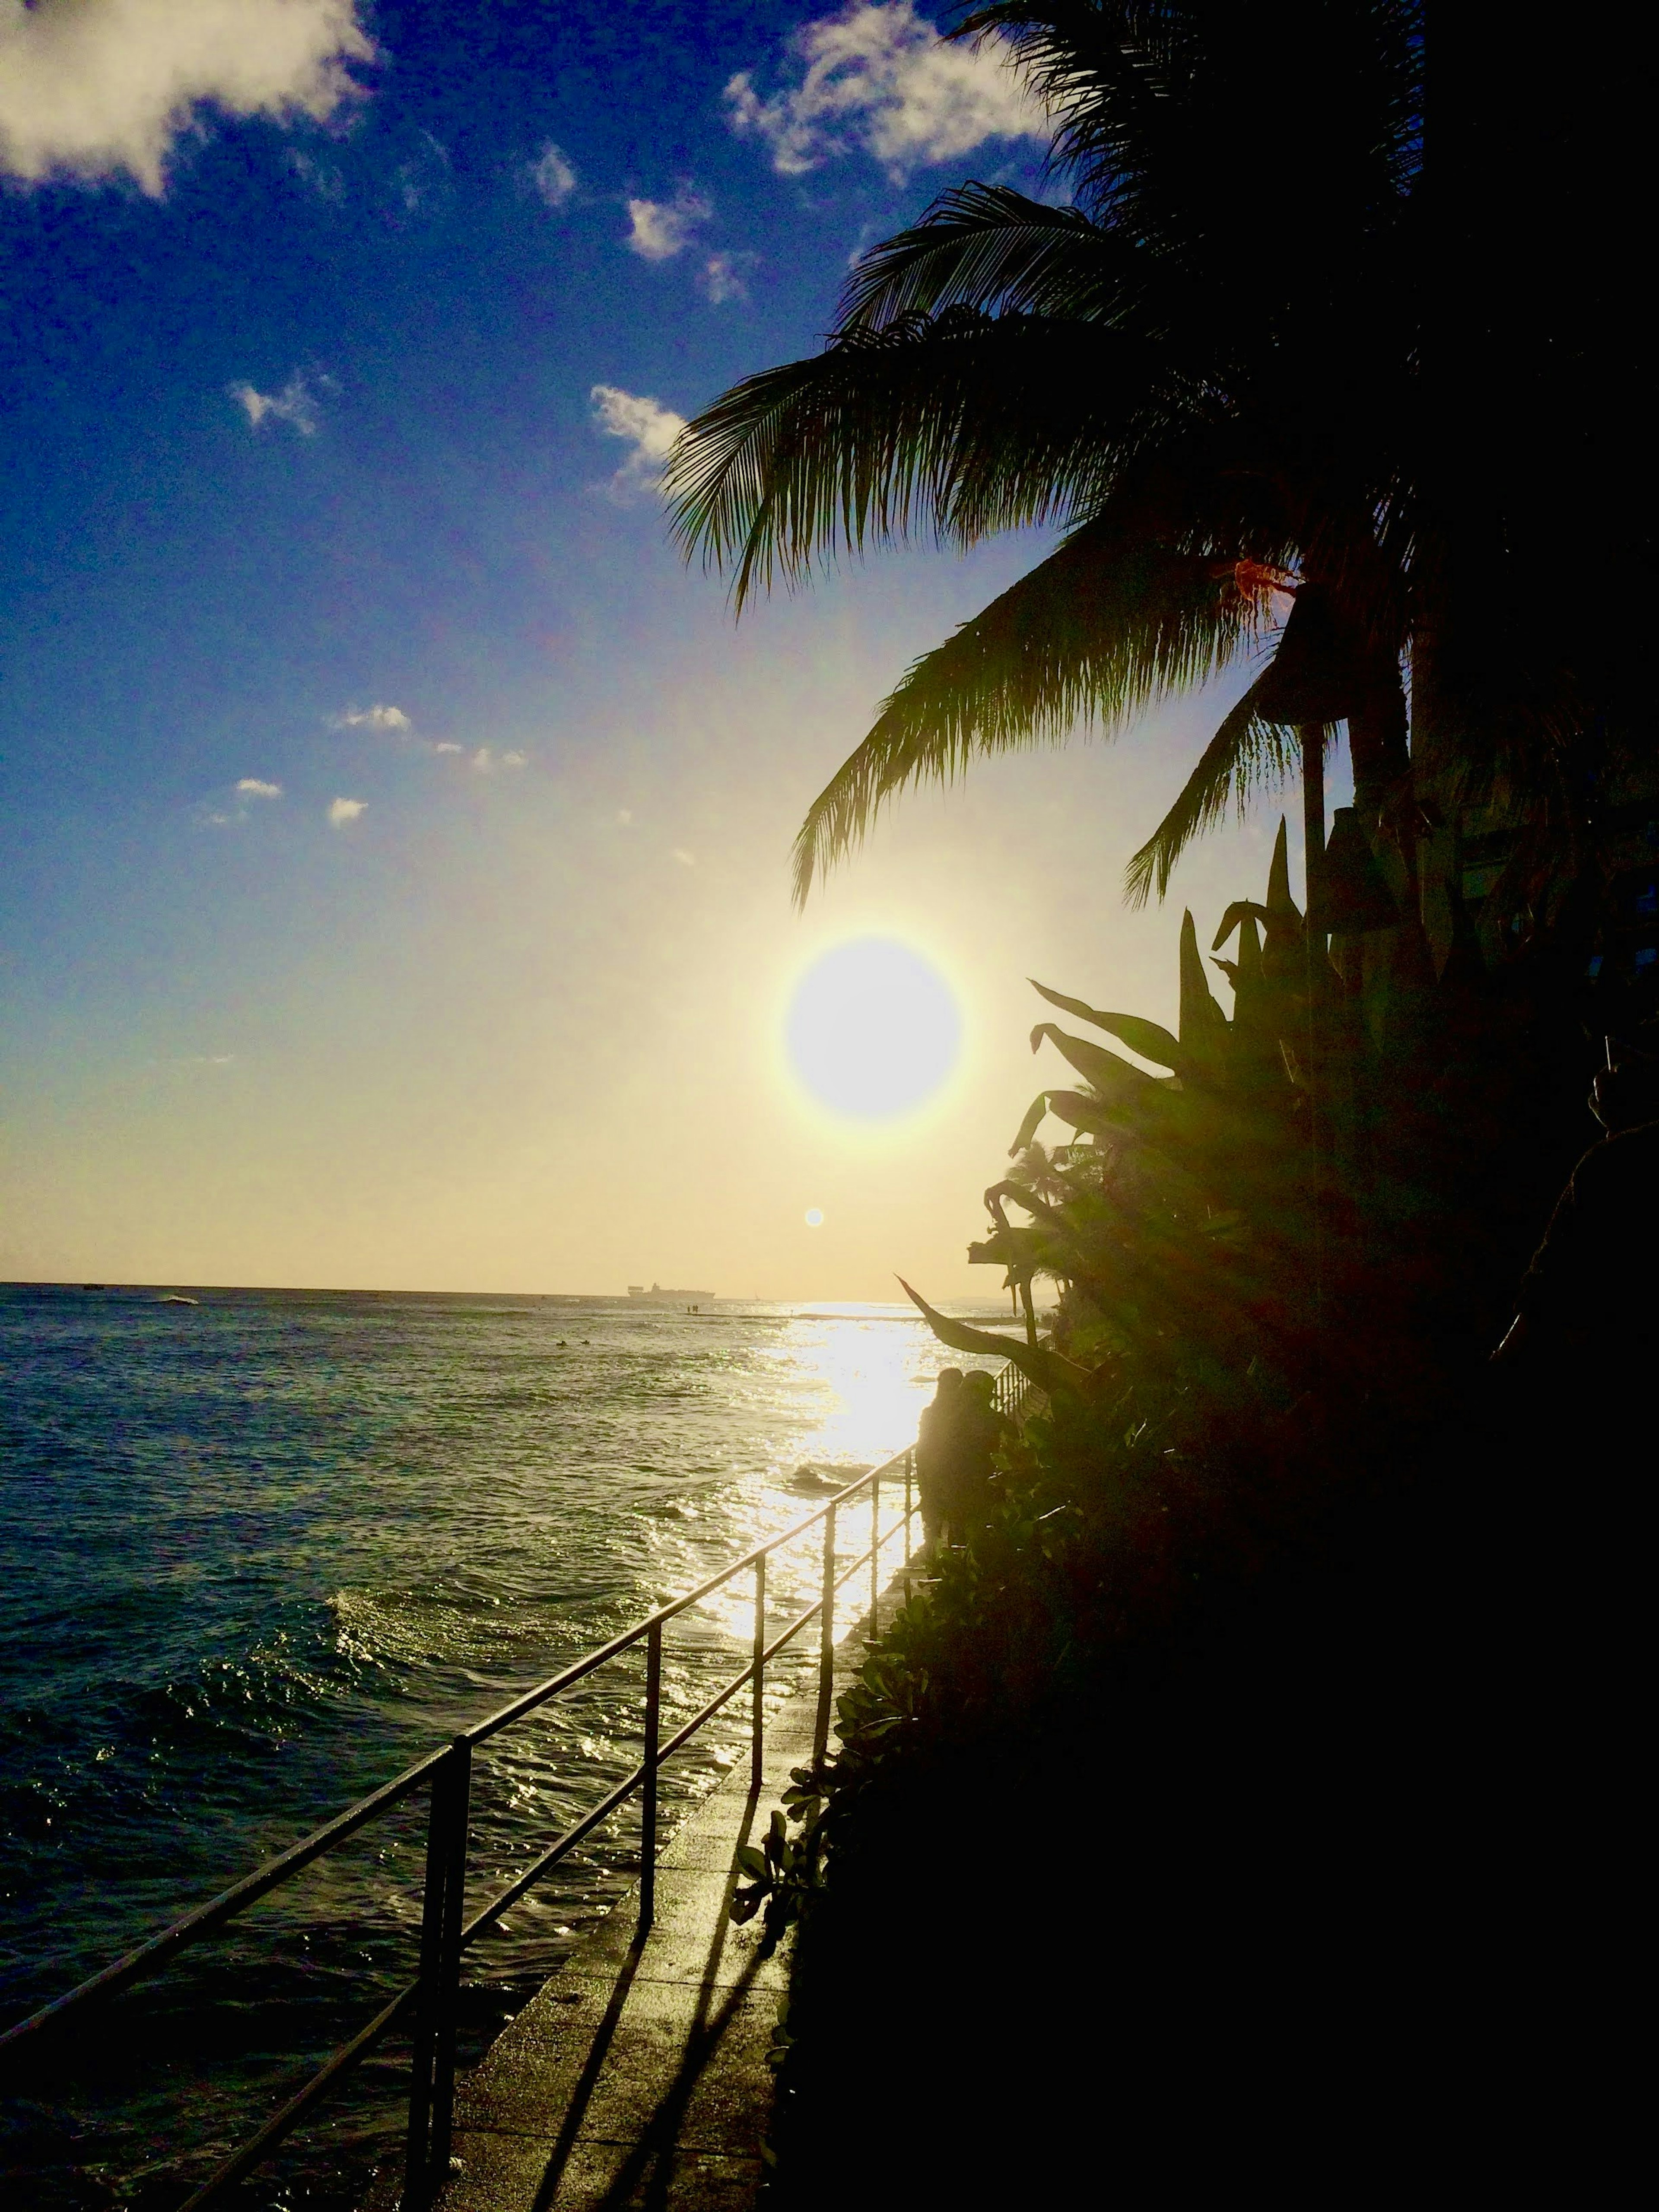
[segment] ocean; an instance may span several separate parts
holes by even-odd
[[[500,1703],[811,1510],[829,1476],[845,1480],[909,1442],[945,1351],[901,1308],[727,1304],[694,1316],[620,1299],[198,1289],[176,1304],[155,1288],[0,1287],[0,2021],[22,2017]],[[413,1972],[423,1818],[420,1802],[353,1843],[35,2064],[0,2106],[0,2169],[22,2203],[63,2212],[173,2204]],[[632,1662],[609,1668],[483,1754],[474,1779],[473,1850],[478,1902],[637,1759],[641,1680]],[[637,1874],[632,1809],[565,1864],[467,1959],[466,2045],[479,2050]],[[395,2046],[241,2198],[247,2206],[344,2207],[398,2138],[404,2079]],[[750,1609],[738,1588],[686,1615],[665,1650],[668,1711],[688,1714],[746,1657]],[[669,1818],[743,1754],[740,1699],[664,1776]],[[815,1595],[815,1539],[769,1570],[775,1625]]]

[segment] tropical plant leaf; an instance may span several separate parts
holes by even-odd
[[[1198,946],[1193,915],[1189,908],[1183,913],[1179,944],[1180,1011],[1180,1042],[1182,1049],[1212,1073],[1217,1065],[1218,1053],[1224,1049],[1228,1024],[1224,1012],[1211,992]]]
[[[970,1242],[966,1250],[969,1265],[995,1264],[1006,1269],[1010,1286],[1042,1264],[1042,1249],[1035,1231],[1004,1224],[982,1241]]]
[[[1073,1091],[1055,1090],[1047,1093],[1050,1111],[1075,1129],[1082,1129],[1119,1144],[1134,1144],[1142,1141],[1142,1132],[1113,1116],[1104,1102]]]
[[[983,1201],[989,1211],[1000,1211],[994,1202],[1001,1200],[1010,1200],[1053,1228],[1064,1231],[1066,1224],[1060,1214],[1043,1199],[1026,1188],[1010,1180],[1005,1180],[989,1188],[985,1193]]]
[[[1028,1109],[1009,1151],[1009,1157],[1013,1158],[1028,1148],[1049,1109],[1050,1093],[1046,1090],[1038,1093]]]
[[[1158,1083],[1167,1084],[1172,1079],[1154,1078],[1106,1048],[1064,1031],[1052,1022],[1036,1024],[1030,1034],[1030,1048],[1035,1054],[1045,1038],[1052,1042],[1069,1064],[1099,1091],[1108,1103],[1125,1103]]]
[[[1212,941],[1212,951],[1218,951],[1235,930],[1252,920],[1266,922],[1269,918],[1267,908],[1259,902],[1248,900],[1235,900],[1228,905]]]
[[[1269,931],[1291,927],[1299,932],[1303,919],[1301,911],[1296,905],[1290,892],[1286,821],[1281,816],[1271,863],[1265,917]]]
[[[1182,1048],[1176,1037],[1159,1024],[1134,1015],[1095,1011],[1084,1002],[1058,993],[1029,978],[1033,988],[1051,1004],[1115,1036],[1135,1054],[1179,1073]]]
[[[1091,1381],[1091,1371],[1048,1346],[1030,1345],[1023,1340],[981,1329],[955,1320],[936,1310],[900,1276],[901,1287],[926,1319],[936,1337],[951,1349],[968,1353],[1006,1358],[1038,1388],[1052,1393],[1056,1387],[1084,1388]]]

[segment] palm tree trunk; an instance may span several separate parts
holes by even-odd
[[[1357,813],[1374,850],[1379,849],[1378,826],[1386,806],[1391,817],[1383,838],[1396,849],[1404,873],[1407,898],[1402,904],[1415,909],[1419,895],[1414,811],[1409,804],[1413,764],[1407,734],[1407,704],[1403,680],[1397,661],[1391,661],[1347,720]]]
[[[1411,772],[1406,702],[1402,678],[1397,665],[1391,665],[1348,716],[1348,730],[1356,806],[1369,819],[1372,819],[1387,798]]]
[[[1325,904],[1326,822],[1324,755],[1328,730],[1323,723],[1300,726],[1304,846],[1306,989],[1306,1093],[1309,1104],[1316,1330],[1322,1327],[1325,1282],[1324,1158],[1328,1148],[1322,1060],[1325,979],[1328,968],[1326,932],[1314,925]]]

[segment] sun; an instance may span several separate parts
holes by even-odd
[[[938,1093],[957,1066],[962,1046],[962,1016],[954,994],[943,975],[925,956],[894,938],[867,934],[841,943],[818,956],[799,978],[790,1000],[784,1030],[787,1057],[797,1079],[815,1100],[840,1116],[866,1122],[892,1121],[918,1110]]]

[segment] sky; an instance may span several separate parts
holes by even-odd
[[[1207,939],[1231,897],[1261,895],[1281,802],[1269,799],[1184,862],[1164,908],[1127,913],[1121,877],[1249,672],[1158,709],[1125,737],[981,763],[951,790],[908,794],[798,915],[787,866],[798,823],[903,668],[1042,555],[1036,535],[947,556],[927,544],[883,553],[733,617],[725,585],[671,547],[657,475],[677,425],[743,375],[817,349],[851,258],[969,175],[1054,196],[1039,115],[998,58],[944,46],[908,0],[822,8],[488,0],[0,0],[0,1279],[600,1293],[654,1279],[739,1297],[889,1298],[900,1273],[935,1298],[997,1294],[964,1255],[1025,1104],[1064,1065],[1025,1041],[1045,1012],[1026,980],[1170,1021],[1182,905]],[[802,979],[840,945],[890,939],[946,994],[954,1059],[929,1094],[883,1116],[815,1093],[801,1069]]]

